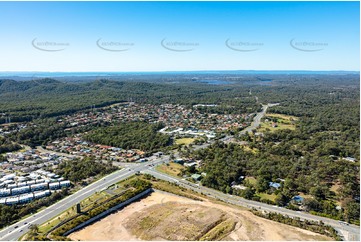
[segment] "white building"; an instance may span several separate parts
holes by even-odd
[[[54,183],[49,183],[49,189],[51,190],[55,190],[60,188],[60,183],[58,182],[52,182]]]
[[[49,173],[45,175],[49,178],[52,178],[56,176],[56,174],[54,173]]]
[[[32,201],[34,198],[34,194],[32,193],[28,193],[26,194],[20,195],[19,198],[19,203],[26,203]]]
[[[33,172],[31,174],[30,172],[29,178],[34,180],[40,178],[40,177],[37,173]]]
[[[12,180],[17,176],[14,174],[10,174],[8,175],[7,175],[1,178],[0,181]]]
[[[43,190],[48,188],[48,183],[44,183],[46,182],[42,183],[36,184],[31,185],[31,189],[32,191]]]
[[[35,184],[37,182],[34,180],[30,180],[32,181],[27,181],[26,184],[29,185]]]
[[[20,187],[25,186],[28,184],[25,182],[19,182],[18,184],[17,182],[17,187]]]
[[[17,186],[17,184],[10,184],[8,185],[7,186],[8,189],[16,188]]]
[[[3,189],[0,189],[0,197],[8,196],[11,195],[11,189],[5,189],[7,188]]]
[[[14,184],[16,182],[12,180],[5,180],[3,183],[7,185],[12,184]]]
[[[16,204],[19,202],[19,197],[17,196],[15,197],[9,197],[6,199],[6,203],[7,205]]]
[[[34,198],[37,199],[48,196],[51,194],[50,190],[44,190],[46,191],[34,192]]]
[[[38,184],[39,183],[44,183],[46,181],[43,179],[38,179],[40,180],[37,180],[34,182]]]
[[[69,180],[64,180],[66,181],[61,181],[60,184],[61,187],[69,187],[71,183],[70,182]]]
[[[14,195],[26,193],[30,191],[30,186],[26,186],[22,187],[14,188],[12,190],[12,195]]]

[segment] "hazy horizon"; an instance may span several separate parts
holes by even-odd
[[[0,71],[23,72],[143,72],[243,70],[264,70],[353,71],[359,71],[360,61],[360,45],[359,2],[272,2],[267,2],[0,2],[0,27],[4,36],[0,39]]]

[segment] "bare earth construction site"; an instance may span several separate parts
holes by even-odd
[[[213,202],[209,200],[198,201],[164,192],[157,191],[144,198],[129,205],[121,210],[102,219],[97,222],[67,236],[73,240],[186,240],[314,240],[318,241],[323,240],[332,240],[331,238],[305,230],[268,220],[256,216],[249,211],[237,207],[224,205],[223,203]]]

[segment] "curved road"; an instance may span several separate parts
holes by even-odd
[[[335,220],[330,219],[313,215],[307,213],[299,212],[246,199],[228,194],[192,183],[180,178],[167,175],[154,170],[154,167],[159,164],[170,161],[168,155],[161,158],[150,162],[137,164],[130,168],[126,168],[115,172],[103,178],[47,208],[0,231],[0,239],[3,241],[7,241],[16,240],[28,231],[29,224],[41,224],[56,216],[63,211],[74,206],[80,201],[88,197],[94,193],[102,190],[115,183],[125,179],[139,172],[151,174],[157,178],[175,183],[179,185],[207,195],[208,196],[222,200],[226,202],[245,207],[279,213],[293,217],[297,217],[310,220],[321,221],[332,226],[340,232],[344,236],[346,240],[352,240],[356,241],[360,239],[359,232],[359,227],[354,225],[347,225]]]
[[[256,114],[256,115],[253,120],[253,121],[250,126],[249,126],[240,132],[240,134],[246,134],[244,133],[249,132],[259,127],[261,120],[264,116],[265,115],[268,108],[274,106],[279,105],[279,103],[270,103],[266,105],[262,105],[262,111]]]
[[[310,220],[321,221],[332,226],[342,234],[347,241],[358,241],[360,238],[360,230],[359,226],[343,224],[338,221],[301,212],[291,210],[254,201],[244,199],[240,197],[229,195],[216,190],[194,184],[178,177],[174,177],[155,171],[154,168],[157,165],[165,162],[169,162],[169,156],[165,156],[152,161],[136,164],[115,172],[91,184],[86,187],[37,213],[5,228],[0,231],[0,240],[5,241],[10,241],[19,239],[22,235],[28,231],[29,224],[41,224],[49,220],[65,210],[74,206],[80,201],[99,191],[105,189],[109,186],[133,175],[138,172],[143,172],[148,173],[160,179],[176,183],[182,186],[218,199],[222,200],[226,202],[245,207],[279,213],[293,217],[297,217]],[[279,104],[268,104],[263,106],[263,110],[254,116],[254,122],[242,132],[248,132],[258,127],[261,119],[265,114],[268,107]],[[229,138],[225,136],[222,140]],[[210,144],[204,144],[202,147]]]
[[[160,179],[175,183],[186,188],[188,188],[197,192],[205,194],[208,196],[219,199],[228,203],[249,208],[254,208],[259,210],[263,210],[269,212],[274,212],[289,216],[290,217],[297,217],[303,220],[308,219],[306,220],[320,221],[333,227],[348,241],[359,241],[360,237],[360,227],[355,225],[347,224],[343,223],[339,221],[323,217],[318,216],[303,212],[291,210],[281,207],[271,205],[251,200],[244,199],[244,198],[232,195],[222,193],[222,192],[206,187],[196,184],[192,183],[181,178],[175,177],[170,176],[159,172],[152,168],[144,171],[144,173],[150,174],[159,179]]]

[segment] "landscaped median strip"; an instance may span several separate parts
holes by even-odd
[[[113,197],[109,199],[105,202],[100,205],[95,206],[75,216],[60,224],[50,231],[49,232],[50,237],[54,237],[55,239],[59,236],[66,236],[71,233],[99,219],[104,217],[110,213],[115,211],[120,208],[134,201],[151,192],[150,184],[143,181],[135,186],[139,186],[133,191],[129,189],[123,193],[118,196]]]
[[[56,210],[58,210],[63,211],[63,207],[74,201],[79,199],[75,196],[79,194],[83,195],[87,194],[101,187],[104,187],[104,184],[100,185],[98,184],[103,181],[110,176],[117,174],[125,170],[123,169],[122,169],[108,175],[91,184],[87,187],[86,188],[91,189],[91,190],[84,192],[83,189],[80,190],[69,196],[46,208],[42,211],[39,213],[46,213],[36,218],[35,218],[31,221],[28,223],[34,224],[41,219],[47,216],[53,212],[55,211],[55,209],[51,209],[54,207],[59,206]],[[19,229],[24,228],[24,231],[27,227],[27,225],[23,225],[24,219],[12,225],[19,226]],[[106,181],[106,182],[111,184],[108,185],[114,184],[111,182],[115,181],[119,181],[119,177],[116,177],[115,178]],[[9,233],[3,236],[3,237],[7,237],[12,234],[16,232],[18,230],[14,230]],[[120,176],[122,177],[126,176],[132,173],[133,172],[127,172]],[[61,202],[65,202],[64,204],[60,205],[60,207],[58,203],[63,203]]]

